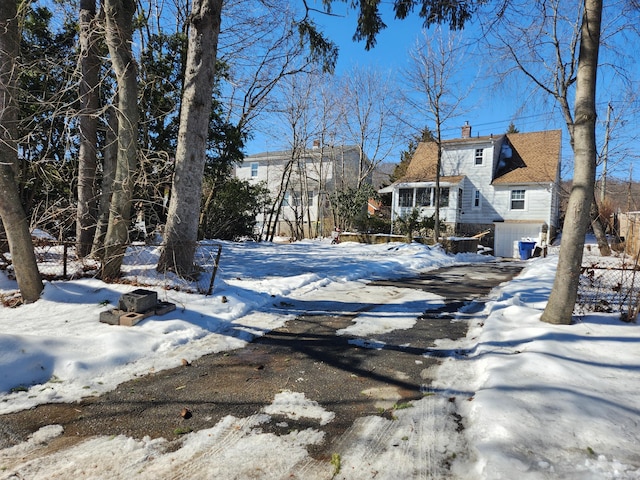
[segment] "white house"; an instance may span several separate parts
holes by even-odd
[[[275,228],[275,236],[302,237],[328,236],[335,226],[329,199],[331,194],[357,184],[359,173],[367,168],[368,160],[356,146],[322,146],[316,141],[313,148],[300,151],[292,150],[260,153],[245,157],[242,163],[235,168],[235,177],[254,183],[264,182],[270,192],[276,207],[282,199],[280,210],[268,211],[258,216],[258,227],[262,232],[267,224]],[[370,181],[368,174],[366,181]]]
[[[505,257],[518,257],[517,243],[526,238],[541,244],[554,238],[558,225],[561,146],[561,130],[472,137],[470,125],[463,128],[463,138],[441,141],[440,204],[440,219],[458,235],[471,235],[490,230],[493,234],[494,255]],[[405,176],[379,192],[392,194],[392,219],[409,214],[416,207],[424,217],[433,215],[438,145],[432,141],[418,144]]]

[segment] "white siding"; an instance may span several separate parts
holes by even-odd
[[[303,207],[299,206],[286,205],[281,208],[279,223],[283,224],[288,220],[295,220],[297,210],[298,218],[303,211],[303,221],[306,225],[308,219],[313,224],[325,221],[329,216],[329,211],[326,207],[327,196],[336,190],[336,184],[344,180],[345,184],[350,185],[354,184],[358,177],[357,173],[360,161],[359,150],[352,146],[340,146],[335,148],[317,149],[312,149],[305,151],[303,156],[295,160],[288,185],[289,198],[293,199],[293,194],[299,194]],[[292,162],[290,150],[279,152],[268,152],[247,157],[235,169],[236,178],[254,183],[264,182],[273,196],[279,193],[286,166]],[[252,177],[252,165],[258,164],[257,175]],[[261,224],[264,220],[260,214],[256,220]],[[311,205],[307,205],[311,196],[310,191],[313,195]],[[308,211],[310,218],[306,215]]]
[[[463,190],[462,208],[459,212],[458,222],[476,224],[490,223],[498,218],[492,203],[494,195],[491,184],[496,158],[496,150],[494,142],[483,141],[477,143],[465,144],[463,148],[453,145],[443,152],[442,162],[443,166],[443,175],[452,176],[462,175],[466,177],[460,186]],[[482,165],[476,165],[475,160],[476,149],[483,149],[483,161]],[[479,208],[474,208],[473,203],[476,190],[480,196],[480,204]]]
[[[552,199],[551,190],[551,186],[539,185],[521,185],[517,186],[502,186],[494,188],[494,195],[491,202],[494,207],[497,217],[490,220],[492,221],[501,220],[507,221],[511,220],[545,222],[549,224],[550,220],[551,204]],[[511,209],[511,192],[514,190],[525,190],[525,202],[524,209]]]

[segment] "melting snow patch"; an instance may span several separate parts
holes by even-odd
[[[319,420],[321,425],[326,425],[334,419],[335,413],[327,411],[314,401],[306,399],[304,393],[286,391],[276,394],[272,404],[262,410],[269,415],[285,415],[288,419],[310,418]]]

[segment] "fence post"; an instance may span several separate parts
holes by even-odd
[[[206,295],[208,296],[212,294],[213,286],[215,278],[219,264],[219,260],[221,255],[222,245],[218,244],[218,246],[217,244],[218,250],[214,264],[214,268],[212,273],[208,291]]]
[[[68,243],[64,241],[63,246],[63,278],[67,280],[67,272],[68,252]]]

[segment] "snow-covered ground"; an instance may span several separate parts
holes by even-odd
[[[329,462],[315,461],[305,447],[323,441],[320,427],[278,436],[260,430],[274,413],[316,419],[319,427],[333,420],[332,412],[295,391],[280,392],[266,410],[248,418],[225,417],[216,427],[182,436],[177,445],[160,438],[95,437],[53,453],[46,447],[62,434],[62,426],[45,426],[24,443],[0,450],[0,479],[37,478],[145,479],[170,478],[209,479],[381,479],[442,478],[444,464],[451,464],[451,479],[640,479],[640,331],[637,324],[622,323],[615,314],[588,314],[569,327],[544,324],[539,319],[552,285],[557,256],[531,260],[519,277],[495,290],[484,310],[473,314],[468,337],[458,342],[442,341],[440,347],[459,352],[439,366],[433,390],[410,408],[397,411],[395,421],[380,417],[360,418],[346,436],[345,448]],[[113,389],[121,382],[154,371],[178,366],[183,358],[192,360],[204,354],[240,348],[255,335],[283,325],[288,318],[269,307],[286,297],[325,298],[353,302],[367,280],[392,278],[462,262],[487,261],[489,257],[472,255],[448,256],[438,249],[415,244],[364,245],[353,243],[331,244],[327,241],[307,241],[290,244],[222,243],[222,257],[212,296],[183,293],[161,287],[165,281],[131,261],[126,265],[131,279],[156,281],[159,300],[175,303],[178,309],[163,316],[151,317],[133,327],[113,326],[98,322],[100,312],[116,306],[121,295],[137,287],[88,279],[47,283],[41,301],[14,309],[0,306],[0,413],[10,413],[46,402],[70,402]],[[415,311],[416,292],[407,289],[406,295],[355,320],[351,333],[366,338],[383,324],[407,328],[407,315],[399,306],[405,302]],[[11,293],[17,286],[0,272],[0,295]],[[456,433],[451,409],[462,415],[463,433]],[[147,259],[151,265],[158,252],[150,251]],[[433,295],[425,294],[424,302],[434,302]]]

